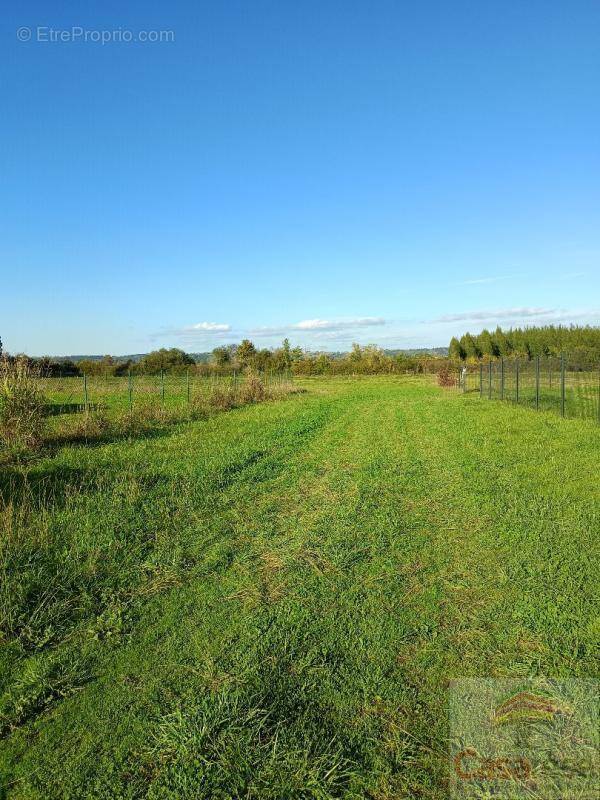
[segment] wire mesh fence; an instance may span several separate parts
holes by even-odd
[[[600,421],[600,361],[580,359],[565,354],[560,356],[541,356],[530,359],[522,358],[506,358],[460,367],[457,388],[464,392],[478,392],[482,399],[502,400],[515,403],[537,410],[553,411],[566,418],[585,418]]]
[[[122,376],[89,375],[62,377],[51,376],[38,378],[40,387],[48,402],[48,414],[55,415],[83,412],[96,409],[123,410],[152,406],[174,407],[196,402],[220,390],[235,389],[243,383],[244,375],[234,372],[227,374],[198,374],[192,371],[174,374],[164,371],[155,375],[130,374]],[[292,382],[291,372],[261,372],[259,376],[266,389],[274,389],[287,386]]]

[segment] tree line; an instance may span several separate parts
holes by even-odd
[[[163,348],[151,352],[137,360],[127,359],[106,355],[101,358],[67,359],[55,359],[48,357],[34,358],[21,354],[13,356],[4,353],[6,360],[25,360],[41,374],[47,376],[93,376],[116,377],[131,374],[157,375],[164,371],[171,374],[185,374],[188,370],[199,374],[230,373],[251,368],[260,372],[280,372],[291,369],[292,363],[304,354],[301,349],[292,347],[286,338],[281,347],[273,350],[265,349],[257,349],[251,341],[245,339],[240,344],[218,347],[213,350],[209,361],[196,361],[193,356],[178,348]]]
[[[292,347],[288,339],[284,339],[281,346],[273,349],[257,348],[252,341],[245,339],[238,344],[215,347],[208,361],[197,362],[191,355],[178,348],[163,348],[152,352],[135,361],[107,355],[99,359],[63,360],[17,356],[11,358],[26,358],[32,367],[45,376],[96,376],[113,377],[131,374],[157,375],[163,371],[170,374],[184,374],[189,371],[198,375],[229,374],[251,370],[263,373],[288,373],[299,376],[336,375],[426,373],[438,372],[448,359],[433,355],[408,355],[401,353],[390,354],[375,345],[362,346],[354,343],[350,352],[341,354],[308,352],[299,347]]]
[[[460,338],[453,337],[449,344],[449,356],[451,360],[469,361],[505,357],[519,357],[531,359],[537,356],[556,356],[566,352],[571,359],[585,361],[600,361],[600,327],[590,326],[575,326],[548,325],[543,326],[503,329],[499,326],[492,332],[486,329],[475,335],[467,332]]]
[[[292,347],[287,338],[278,348],[258,348],[247,338],[238,343],[214,348],[208,361],[196,361],[193,356],[178,348],[162,348],[147,354],[138,360],[120,358],[107,355],[100,359],[60,360],[48,358],[27,358],[42,374],[50,376],[124,376],[130,373],[156,375],[164,371],[171,374],[185,374],[188,370],[198,375],[225,374],[251,369],[261,372],[288,372],[300,376],[323,375],[396,374],[439,373],[441,369],[456,369],[457,362],[476,361],[504,357],[532,358],[539,355],[557,356],[564,351],[572,361],[599,363],[600,359],[600,327],[586,326],[549,326],[489,330],[485,329],[478,334],[465,333],[461,338],[452,337],[447,356],[422,354],[412,355],[400,352],[390,353],[375,345],[362,346],[354,343],[349,353],[308,352],[299,347]]]

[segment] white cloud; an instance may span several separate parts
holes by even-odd
[[[182,332],[191,333],[195,332],[208,333],[218,332],[219,333],[231,331],[231,325],[224,323],[207,322],[205,321],[181,329]]]
[[[469,279],[462,281],[460,285],[469,285],[484,284],[488,284],[507,279],[507,278],[511,276],[499,276],[495,277],[487,277],[481,278]]]
[[[361,317],[359,318],[350,318],[334,320],[312,319],[302,321],[277,327],[261,327],[250,330],[250,334],[257,336],[263,336],[284,335],[290,333],[299,332],[319,334],[325,332],[337,332],[348,331],[387,324],[385,319],[378,317]]]
[[[166,337],[179,339],[192,345],[201,345],[205,342],[207,346],[212,347],[209,343],[214,340],[233,335],[233,330],[231,325],[227,323],[223,323],[204,321],[183,327],[175,328],[176,327],[164,328],[151,336],[152,340],[163,339]]]
[[[331,330],[332,323],[329,321],[317,319],[311,320],[305,320],[298,323],[290,326],[291,329],[298,330]]]
[[[445,323],[461,321],[482,321],[504,319],[518,319],[525,318],[554,316],[560,311],[556,309],[523,307],[515,308],[493,310],[481,310],[443,315],[432,320],[433,323]]]

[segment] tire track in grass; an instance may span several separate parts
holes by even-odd
[[[416,592],[411,599],[417,613],[430,619],[432,627],[404,657],[408,678],[420,682],[426,714],[416,710],[411,734],[436,751],[444,750],[445,729],[435,721],[445,717],[444,681],[464,675],[597,674],[597,662],[593,663],[593,625],[598,613],[598,569],[592,553],[598,553],[597,526],[597,507],[584,488],[581,498],[569,476],[597,470],[598,456],[588,430],[581,432],[584,451],[552,473],[551,488],[557,481],[570,489],[544,493],[547,456],[564,447],[565,437],[579,435],[576,431],[546,430],[545,420],[533,417],[514,443],[516,451],[498,433],[499,422],[492,409],[480,412],[468,406],[432,397],[431,403],[406,403],[399,418],[399,427],[409,430],[407,462],[421,466],[421,476],[412,484],[410,505],[414,524],[431,532],[430,544],[422,555],[426,565],[422,573],[428,590]],[[503,469],[502,461],[530,475],[525,487]],[[515,424],[519,410],[509,410],[507,417]],[[562,584],[564,595],[557,597],[555,589]],[[572,636],[573,616],[579,630]],[[501,504],[498,500],[499,485],[504,493]],[[539,493],[531,508],[531,496]],[[443,774],[443,757],[438,767]]]
[[[501,636],[493,628],[488,608],[497,576],[497,553],[493,543],[479,541],[485,524],[470,503],[454,505],[464,494],[463,478],[445,485],[453,466],[436,476],[437,465],[449,457],[442,429],[427,440],[422,424],[435,428],[435,419],[406,407],[398,419],[397,396],[382,406],[369,397],[338,418],[304,455],[301,475],[311,474],[305,462],[313,459],[314,480],[308,495],[329,501],[320,508],[309,502],[309,527],[301,514],[295,526],[309,535],[304,544],[318,566],[328,565],[327,580],[303,576],[300,611],[283,597],[274,610],[262,608],[260,614],[269,621],[261,631],[261,641],[246,662],[249,674],[261,658],[270,666],[254,675],[257,695],[269,711],[271,734],[276,730],[282,745],[278,755],[285,766],[285,754],[302,742],[301,732],[310,731],[307,749],[318,742],[317,730],[307,725],[307,702],[291,706],[282,700],[294,694],[295,681],[281,678],[293,670],[319,672],[321,689],[311,686],[321,725],[337,742],[338,750],[321,746],[313,756],[329,771],[337,762],[341,785],[348,794],[380,796],[406,792],[437,795],[443,791],[445,727],[444,681],[453,668],[472,669],[484,662]],[[250,779],[256,791],[267,792],[278,784],[272,761]],[[292,730],[286,743],[279,729],[283,724]],[[271,510],[279,501],[270,494],[266,504]],[[270,534],[259,545],[277,543]]]
[[[534,460],[546,441],[541,418],[532,421],[539,441],[525,456],[502,444],[497,420],[517,425],[516,418],[421,385],[394,380],[328,385],[326,394],[273,410],[275,424],[264,406],[244,412],[252,423],[228,454],[214,451],[230,423],[220,422],[136,453],[112,452],[115,458],[137,463],[152,452],[176,488],[183,480],[192,482],[180,499],[184,509],[174,533],[195,550],[197,561],[180,584],[145,600],[130,643],[103,655],[103,679],[60,705],[51,719],[42,720],[21,775],[36,764],[38,779],[30,778],[22,796],[168,798],[352,798],[445,797],[446,679],[462,674],[517,673],[526,668],[572,668],[564,648],[572,641],[558,632],[562,618],[546,620],[546,632],[532,624],[547,598],[535,581],[568,575],[553,562],[533,560],[535,576],[526,571],[542,533],[528,546],[528,523],[511,530],[528,500],[528,492],[547,477]],[[552,542],[565,545],[560,527],[583,535],[583,520],[590,520],[590,497],[569,512],[549,493],[534,508],[556,522]],[[589,594],[590,578],[574,545],[563,551],[576,570],[581,591]],[[591,450],[562,472],[568,486],[559,502],[572,497],[575,469],[593,465]],[[519,474],[531,470],[530,487],[514,486],[498,464],[500,458]],[[498,520],[497,486],[516,508]],[[559,655],[531,648],[560,644]],[[515,577],[526,583],[526,594],[514,585]],[[519,604],[529,595],[530,612]]]
[[[263,426],[260,414],[254,436],[250,427],[248,439],[254,439],[263,449],[259,451],[246,440],[223,460],[221,453],[217,453],[214,469],[206,469],[211,464],[210,455],[201,468],[198,489],[191,484],[190,469],[184,479],[183,485],[177,480],[179,491],[173,500],[183,508],[184,514],[180,513],[181,508],[174,506],[176,514],[168,525],[181,537],[201,535],[203,526],[197,524],[207,519],[205,511],[211,511],[215,506],[215,498],[222,496],[226,488],[243,485],[260,486],[261,479],[267,480],[281,471],[280,462],[284,463],[288,453],[308,437],[317,435],[320,427],[326,422],[330,401],[322,401],[313,405],[312,412],[308,414],[300,407],[294,414],[277,413],[279,409],[268,409],[276,411],[275,425]],[[213,552],[197,553],[198,557],[205,556],[209,563],[194,571],[198,577],[214,572],[218,575],[235,558],[230,549],[225,553],[222,544],[213,541]],[[145,487],[148,467],[143,456],[148,448],[139,447],[126,451],[126,459],[130,473],[144,477]],[[113,657],[111,650],[85,642],[86,655],[94,661],[97,673],[108,666]],[[106,490],[109,485],[93,480],[94,490]],[[168,452],[173,448],[170,442],[162,440],[160,450]],[[110,462],[105,452],[98,452],[100,462],[105,466]],[[84,506],[75,508],[75,521],[85,510]],[[190,446],[190,430],[181,435]],[[196,509],[190,506],[190,498],[201,503]],[[266,466],[267,474],[260,476],[260,470],[265,468],[261,461],[270,463]],[[15,733],[13,737],[18,752],[23,755]],[[190,523],[196,527],[195,531],[184,529]],[[160,486],[165,494],[167,488],[161,480]],[[139,461],[135,460],[136,449],[140,455]],[[197,473],[198,467],[195,463],[192,472]],[[222,532],[221,539],[228,534],[226,530]],[[99,525],[107,523],[98,518]],[[251,408],[247,416],[253,416]],[[163,510],[157,506],[157,514]],[[158,524],[165,524],[156,518]],[[123,501],[127,502],[127,497],[122,497]],[[73,698],[73,706],[78,705]],[[58,714],[58,706],[53,712]],[[260,456],[254,457],[258,451]],[[182,582],[176,581],[175,586]]]
[[[545,469],[540,454],[557,438],[560,449],[566,432],[552,431],[545,435],[543,419],[530,420],[542,441],[532,453],[524,430],[515,454],[497,436],[498,420],[489,412],[478,425],[472,409],[454,405],[432,393],[431,402],[405,403],[398,413],[398,430],[389,440],[387,454],[372,459],[363,493],[388,526],[400,517],[409,523],[413,559],[409,559],[405,540],[402,555],[412,581],[404,595],[396,594],[399,602],[413,608],[413,618],[408,621],[409,637],[400,654],[406,683],[417,688],[406,736],[422,745],[423,774],[412,761],[409,785],[392,781],[393,790],[419,787],[420,792],[434,773],[437,790],[443,790],[445,739],[445,682],[452,676],[484,674],[527,674],[535,670],[553,674],[576,667],[568,647],[558,647],[565,625],[561,619],[553,619],[551,630],[530,630],[538,615],[547,626],[544,605],[539,602],[540,589],[555,603],[548,576],[557,577],[556,564],[532,559],[532,550],[540,545],[539,535],[531,537],[530,495],[508,479],[505,483],[505,517],[497,515],[497,472],[489,468],[498,455],[523,465],[532,472],[531,490]],[[580,553],[582,542],[592,546],[594,507],[589,501],[583,515],[591,525],[587,526],[550,498],[542,525],[563,520],[578,531],[578,543],[570,535],[570,556],[563,572],[566,580],[579,579],[584,600],[577,612],[587,636],[589,670],[594,612],[582,606],[593,603],[594,570]],[[403,682],[399,681],[379,711],[391,727],[402,727],[395,715],[405,693],[393,694]],[[371,453],[381,444],[385,424],[374,430],[362,415],[365,451]],[[369,580],[386,585],[388,597],[392,583],[381,564],[383,578],[370,575]],[[396,554],[384,531],[380,553]],[[576,652],[577,668],[585,673],[586,667],[580,647]],[[519,553],[511,526],[517,530],[520,543],[530,545]],[[598,462],[594,449],[588,446],[588,466]],[[563,473],[580,472],[585,461],[571,465]],[[390,463],[398,466],[398,478],[386,474]],[[525,593],[514,575],[530,580]],[[496,435],[498,447],[490,454],[490,438]],[[392,501],[385,506],[386,484]],[[368,617],[371,630],[376,613]],[[525,619],[520,607],[529,609]],[[363,517],[366,531],[370,521]]]
[[[416,766],[419,749],[412,737],[403,735],[396,708],[404,703],[402,723],[408,707],[420,690],[402,677],[397,654],[403,642],[423,626],[411,613],[406,619],[401,602],[409,592],[410,564],[426,543],[426,536],[414,536],[414,530],[398,515],[397,460],[389,458],[391,436],[395,431],[396,397],[391,404],[374,403],[371,395],[336,421],[304,456],[303,474],[314,472],[317,478],[309,490],[313,497],[329,501],[316,515],[312,505],[305,542],[318,568],[302,577],[300,593],[304,607],[295,626],[286,628],[295,643],[293,648],[294,660],[306,661],[326,674],[331,701],[320,705],[321,714],[326,707],[337,722],[329,726],[340,742],[348,771],[357,773],[347,783],[355,783],[358,797],[368,790],[379,791],[382,773],[412,772],[413,783],[418,781]],[[303,642],[311,641],[311,629],[321,649],[316,666]],[[271,681],[283,672],[286,659],[278,659],[269,675]],[[404,464],[410,485],[416,464]],[[284,625],[272,626],[276,641]],[[432,783],[429,768],[425,774],[425,782]],[[277,620],[285,615],[283,602]]]
[[[159,600],[148,604],[149,612],[146,616],[156,616],[160,622],[154,625],[154,641],[152,645],[156,646],[156,636],[160,640],[167,641],[172,640],[174,631],[180,629],[179,620],[189,614],[190,618],[207,613],[214,614],[214,618],[212,628],[213,632],[220,633],[219,628],[230,628],[229,634],[226,638],[230,642],[235,640],[237,627],[232,618],[232,610],[235,606],[231,603],[226,604],[226,613],[223,613],[223,591],[227,589],[228,580],[236,570],[229,570],[226,562],[223,569],[219,569],[213,574],[204,572],[203,579],[203,589],[206,590],[209,585],[213,584],[215,603],[207,602],[210,596],[210,592],[202,598],[201,609],[197,607],[189,587],[174,587],[169,593],[177,604],[177,608],[173,608],[173,603],[164,603]],[[248,517],[256,514],[258,510],[256,506],[258,499],[264,496],[267,498],[264,504],[267,511],[274,506],[269,493],[274,490],[274,483],[281,480],[285,486],[286,482],[298,481],[302,476],[292,470],[287,472],[281,470],[269,471],[266,482],[256,481],[256,475],[248,474],[248,469],[236,472],[236,481],[219,482],[218,505],[204,502],[211,510],[211,523],[219,519],[219,513],[226,517],[230,511],[231,506],[237,507],[238,518],[244,514],[244,508],[251,503],[251,510]],[[85,763],[81,757],[81,751],[93,746],[95,752],[98,745],[98,729],[93,723],[87,729],[85,739],[70,743],[72,751],[79,749],[78,757],[80,764],[79,770],[81,779],[85,777],[87,769],[89,779],[99,781],[99,785],[104,785],[98,776],[98,764],[95,760]],[[162,683],[160,690],[159,706],[165,700],[165,696],[182,691],[181,686],[177,686],[177,681],[165,680],[164,669],[159,669],[157,677]],[[114,659],[117,674],[123,670],[126,678],[131,669],[124,670],[125,665],[129,666],[131,661],[135,662],[135,657],[131,658],[131,650],[124,648],[122,652],[116,651]],[[75,714],[73,727],[77,727],[75,720],[81,706],[74,700],[64,702],[64,712],[68,720],[69,715]],[[50,766],[56,757],[64,757],[64,747],[51,754],[46,774],[59,773],[56,763],[53,770]],[[288,445],[288,451],[296,450],[303,437],[293,435],[292,445]],[[110,718],[113,732],[123,729],[122,721]],[[114,678],[107,677],[99,688],[101,694],[108,691],[107,686]],[[242,613],[238,615],[241,619],[240,630],[247,621],[247,614]],[[177,651],[178,655],[185,664],[185,647]],[[292,427],[294,435],[301,431],[302,427],[293,422]],[[226,524],[221,532],[224,538],[232,532]],[[274,451],[281,456],[281,441],[278,441]],[[143,642],[144,649],[152,642],[153,636]],[[250,472],[257,467],[258,461],[248,465]],[[123,755],[114,758],[114,764],[119,764]],[[223,643],[223,635],[217,635],[216,639]],[[125,715],[126,724],[132,721],[130,716]],[[92,697],[92,702],[96,702],[99,709],[103,706]],[[228,508],[228,495],[232,495],[231,504]],[[258,440],[262,439],[264,434],[260,430]],[[106,763],[106,759],[100,758],[100,763]],[[106,663],[106,668],[110,673],[110,665]],[[159,653],[154,648],[154,654],[159,657]],[[115,701],[115,708],[119,708],[119,703]],[[170,443],[164,443],[167,450]],[[239,537],[233,540],[239,544]],[[117,701],[118,691],[113,699]],[[127,459],[131,461],[131,452]],[[130,678],[137,682],[139,678]],[[289,495],[289,488],[284,492]],[[237,583],[234,576],[233,584]],[[223,626],[218,626],[221,620]],[[174,685],[169,688],[169,682]],[[122,736],[125,741],[128,736]],[[236,553],[237,560],[240,553]],[[153,621],[148,620],[151,626]],[[231,561],[228,566],[233,566]],[[101,720],[96,719],[96,724]],[[251,626],[252,632],[255,626]],[[115,772],[113,767],[111,774]],[[235,530],[236,535],[240,532]],[[175,620],[174,615],[179,618]],[[107,740],[104,745],[108,744]]]

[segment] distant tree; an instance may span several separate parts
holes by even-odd
[[[326,353],[320,353],[315,362],[315,370],[316,374],[324,374],[329,372],[331,368],[331,362]]]
[[[144,356],[136,366],[136,371],[149,374],[157,374],[162,370],[166,370],[178,372],[183,371],[195,363],[191,356],[180,349],[176,348],[167,349],[161,348],[160,350],[154,351]]]
[[[530,359],[536,356],[558,355],[562,352],[570,353],[580,361],[597,362],[600,358],[600,326],[562,326],[548,325],[535,327],[515,328],[504,331],[499,325],[493,333],[485,330],[474,336],[467,332],[459,342],[469,358],[486,357],[504,357],[512,355]],[[451,348],[456,347],[451,341]]]
[[[115,359],[110,355],[106,355],[97,362],[97,374],[105,375],[114,375],[114,371],[116,367]]]
[[[133,363],[131,359],[128,359],[124,361],[120,361],[114,365],[112,372],[113,375],[118,376],[122,376],[127,375],[130,370],[132,369]]]
[[[77,365],[81,374],[88,375],[95,374],[96,366],[95,362],[91,359],[80,359]]]
[[[220,367],[230,363],[232,359],[231,351],[228,347],[224,346],[220,346],[213,349],[212,354],[212,359],[216,366]]]
[[[509,340],[507,336],[502,330],[500,326],[498,326],[495,331],[493,336],[495,343],[496,349],[499,356],[503,357],[509,355],[512,349]]]
[[[361,346],[357,343],[352,343],[351,350],[348,356],[349,359],[352,363],[357,364],[362,361],[363,356]]]
[[[497,346],[490,332],[486,329],[484,329],[477,338],[477,342],[478,348],[482,356],[488,359],[496,357],[498,354]]]
[[[397,353],[394,357],[394,371],[401,373],[409,371],[411,358],[410,360],[404,353]]]
[[[452,337],[449,346],[449,357],[456,360],[464,360],[466,356],[465,351],[456,337]]]
[[[275,367],[273,352],[267,348],[257,351],[251,360],[251,365],[261,371],[272,371]]]
[[[256,355],[256,349],[253,343],[249,339],[244,339],[237,348],[236,355],[238,362],[243,367],[251,366]]]
[[[289,369],[291,367],[292,359],[292,353],[290,343],[288,338],[285,338],[282,343],[281,351],[285,368]]]
[[[61,360],[55,360],[48,357],[44,357],[34,360],[34,364],[39,374],[48,377],[71,377],[82,375],[78,365],[69,359]]]
[[[465,353],[465,357],[475,359],[480,358],[481,352],[474,337],[470,333],[466,333],[461,337],[460,344],[463,349]]]
[[[372,374],[375,374],[388,371],[387,366],[387,362],[388,360],[381,348],[374,344],[370,344],[363,349],[362,356],[365,371]]]
[[[113,356],[107,355],[99,359],[83,359],[78,362],[78,367],[81,374],[91,375],[116,376],[126,374],[131,362],[129,361],[117,361]],[[64,361],[62,369],[65,375],[68,367],[64,366]]]

